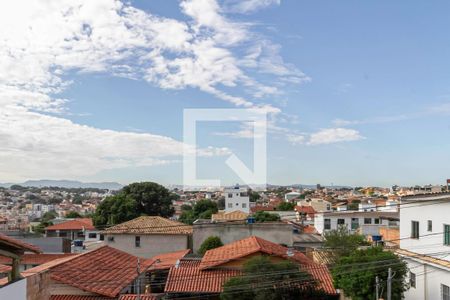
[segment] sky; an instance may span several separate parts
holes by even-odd
[[[69,179],[85,181],[116,181],[124,184],[136,181],[153,181],[166,184],[183,184],[183,112],[187,109],[231,109],[251,109],[267,116],[267,182],[273,184],[307,184],[369,186],[443,184],[449,176],[450,158],[450,34],[449,1],[406,1],[200,0],[137,0],[127,1],[105,0],[45,0],[31,1],[4,1],[0,10],[0,164],[0,182],[19,182],[30,179]],[[233,154],[253,169],[253,127],[247,122],[218,121],[197,123],[197,145],[191,149],[197,153],[197,178],[220,179],[223,184],[242,182],[241,178],[224,163]]]

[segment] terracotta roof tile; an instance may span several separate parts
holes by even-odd
[[[309,265],[302,265],[301,268],[311,274],[314,279],[318,281],[318,286],[325,292],[330,295],[334,295],[337,294],[335,287],[334,289],[333,281],[332,277],[328,269],[325,265],[313,264]]]
[[[78,254],[73,253],[55,254],[50,254],[46,253],[40,254],[26,254],[28,253],[21,255],[20,260],[20,264],[24,264],[39,265],[46,263],[53,260],[65,257],[77,255]],[[12,259],[8,257],[0,255],[0,263],[3,264],[12,264]]]
[[[162,254],[153,257],[148,260],[152,261],[150,262],[151,266],[150,266],[149,270],[160,270],[169,269],[176,264],[177,261],[180,260],[186,256],[190,251],[190,249],[185,249],[187,250],[182,250],[174,252]],[[159,260],[159,262],[155,261]]]
[[[163,294],[141,294],[140,296],[140,300],[157,300],[162,298],[163,296]],[[136,300],[138,299],[136,294],[124,294],[119,297],[119,300]]]
[[[222,221],[241,220],[246,220],[249,215],[249,214],[242,211],[236,210],[238,211],[226,212],[220,212],[216,214],[212,214],[211,218],[213,222],[214,221]]]
[[[182,223],[157,216],[143,216],[134,219],[114,226],[107,229],[102,232],[105,234],[185,234],[192,234],[192,226],[187,225]]]
[[[12,266],[8,266],[6,265],[0,264],[0,273],[6,273],[10,272],[12,268],[10,267]]]
[[[315,210],[312,206],[304,205],[300,205],[302,206],[295,206],[294,210],[297,212],[302,213],[302,212],[305,213],[312,218],[314,218],[314,216],[317,212]]]
[[[243,274],[240,270],[226,269],[201,270],[200,265],[201,261],[197,260],[182,260],[177,267],[172,267],[169,272],[165,288],[165,293],[221,293],[223,284],[230,278]]]
[[[41,251],[39,247],[23,242],[0,233],[0,245],[4,244],[10,247],[16,248],[17,250],[28,251],[37,253],[41,253]]]
[[[137,262],[138,258],[125,252],[106,246],[104,246],[89,252],[84,253],[66,262],[51,268],[51,279],[59,281],[78,288],[87,291],[110,297],[115,297],[128,285],[137,277]],[[146,270],[152,262],[151,260],[142,260],[141,267],[142,272]]]
[[[50,300],[112,300],[116,298],[105,297],[103,296],[80,295],[51,295]]]
[[[265,254],[279,256],[279,257],[288,258],[287,252],[288,248],[279,245],[255,236],[252,236],[247,238],[233,242],[224,246],[207,251],[202,259],[200,267],[202,269],[206,269],[221,265],[230,261],[236,260],[254,253],[260,252]],[[297,251],[293,251],[294,255],[290,258],[304,264],[314,263],[303,254]]]
[[[95,230],[95,228],[93,225],[92,219],[88,218],[78,218],[80,219],[76,219],[49,226],[44,229],[48,230],[52,230],[50,231],[57,230],[82,230],[83,228],[87,230]]]
[[[37,273],[41,273],[61,264],[71,260],[82,254],[78,254],[76,255],[63,257],[49,261],[40,265],[26,270],[20,273],[24,277],[26,277],[31,276]]]

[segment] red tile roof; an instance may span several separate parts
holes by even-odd
[[[150,262],[151,266],[150,266],[149,270],[160,270],[169,269],[176,264],[176,262],[186,256],[190,251],[190,249],[185,249],[187,250],[182,250],[174,252],[162,254],[153,257],[148,260],[152,261]],[[158,260],[160,262],[155,262]]]
[[[10,272],[12,268],[10,267],[12,266],[8,266],[6,265],[0,264],[0,273],[6,273]]]
[[[231,269],[223,269],[201,270],[200,265],[202,261],[196,260],[188,260],[187,259],[180,261],[178,267],[172,267],[169,272],[165,288],[165,293],[221,293],[223,284],[230,278],[241,275],[242,271]]]
[[[303,265],[302,264],[301,269],[311,274],[314,279],[318,282],[318,286],[326,293],[330,295],[338,294],[337,293],[335,287],[334,289],[333,281],[332,277],[328,269],[325,265],[321,265],[315,263],[311,265]]]
[[[81,295],[51,295],[50,300],[112,300],[116,298],[105,297],[101,296]]]
[[[276,207],[271,205],[267,206],[257,205],[258,206],[254,206],[250,208],[251,213],[254,213],[260,211],[275,211],[276,209]]]
[[[141,294],[140,297],[141,300],[157,300],[162,298],[163,294]],[[136,294],[124,294],[119,297],[119,300],[136,300],[138,299]]]
[[[106,246],[104,246],[89,252],[84,253],[68,261],[51,268],[51,279],[59,281],[86,291],[110,297],[115,297],[137,277],[137,262],[138,258],[125,252]],[[141,260],[141,272],[145,271],[152,262],[149,260]]]
[[[304,205],[300,206],[295,206],[294,210],[297,212],[302,213],[306,213],[309,217],[314,218],[314,216],[317,212],[312,206]]]
[[[207,251],[202,259],[200,267],[202,269],[206,269],[221,265],[231,261],[239,259],[258,252],[270,255],[272,255],[288,259],[289,258],[287,254],[288,248],[279,245],[255,236],[253,236],[233,242],[224,246]],[[300,263],[305,264],[313,263],[313,261],[308,258],[303,254],[297,251],[293,251],[294,255],[290,258]]]
[[[313,225],[306,225],[308,226],[304,226],[303,229],[303,233],[313,234],[317,234],[318,233],[316,229]]]
[[[18,250],[24,251],[28,251],[37,253],[41,253],[41,251],[39,247],[29,244],[2,234],[0,234],[0,245],[6,245],[10,247],[12,247]]]
[[[77,255],[78,254],[73,253],[55,254],[50,254],[47,253],[43,254],[25,254],[21,255],[20,260],[20,264],[40,265],[48,262],[53,260],[65,257]],[[12,264],[12,259],[8,257],[0,255],[0,263],[3,264]]]
[[[54,230],[84,230],[82,229],[89,230],[95,230],[95,228],[93,225],[92,219],[88,218],[79,218],[77,219],[76,219],[64,222],[46,227],[47,228],[44,229],[53,231]]]
[[[103,233],[106,234],[161,234],[188,235],[192,234],[192,226],[187,225],[183,223],[167,219],[162,217],[156,216],[143,216],[134,219],[114,226],[104,230]]]

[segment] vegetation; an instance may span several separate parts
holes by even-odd
[[[254,217],[256,222],[263,222],[278,221],[280,220],[280,216],[277,214],[273,214],[263,211],[259,211],[255,213],[254,212],[253,217]]]
[[[67,218],[82,218],[82,217],[78,212],[74,211],[70,211],[64,216]]]
[[[249,200],[251,202],[255,202],[261,198],[260,194],[250,189],[248,190]]]
[[[182,207],[182,213],[179,220],[184,223],[187,224],[191,224],[197,219],[210,219],[212,214],[217,213],[218,211],[218,207],[216,202],[209,200],[204,199],[206,200],[201,200],[196,202],[196,203],[192,208],[192,209],[185,210],[184,211]]]
[[[219,236],[210,236],[202,243],[198,251],[199,255],[203,255],[207,252],[206,251],[223,246],[223,244]]]
[[[97,208],[93,218],[94,222],[96,226],[107,225],[113,225],[127,221],[142,215],[169,217],[173,215],[174,210],[172,204],[172,200],[178,197],[159,184],[151,182],[142,182],[140,183],[134,183],[124,187],[117,195],[107,197]]]
[[[222,196],[218,199],[217,203],[219,211],[220,210],[224,210],[225,208],[225,198],[226,197]]]
[[[407,268],[406,263],[401,260],[398,256],[391,252],[385,251],[380,247],[373,247],[363,250],[355,250],[348,256],[343,256],[332,270],[332,273],[336,288],[343,289],[346,296],[350,297],[354,300],[375,299],[375,277],[379,277],[380,282],[386,282],[388,272],[387,271],[388,266],[392,268],[392,272],[395,273],[395,280],[392,280],[392,299],[402,299],[404,291],[408,290],[405,282],[405,278],[407,273]],[[385,294],[386,288],[383,292],[382,299]],[[380,263],[381,261],[390,263]]]
[[[343,226],[339,226],[339,228],[335,230],[331,230],[324,233],[325,242],[324,246],[333,250],[333,252],[338,258],[344,256],[348,256],[359,247],[363,245],[368,245],[368,242],[366,241],[364,236],[356,233],[350,233],[348,229]]]
[[[222,300],[237,300],[268,299],[272,300],[285,299],[325,299],[323,291],[318,290],[317,285],[308,273],[301,271],[297,265],[289,261],[285,261],[276,263],[271,262],[270,258],[266,256],[259,256],[251,259],[246,262],[243,267],[244,276],[240,276],[229,279],[224,285],[224,289],[220,297]]]
[[[347,206],[348,210],[358,210],[359,208],[359,204],[362,202],[359,200],[354,200],[349,204]]]
[[[296,205],[295,203],[291,202],[284,202],[280,203],[277,207],[277,210],[280,211],[290,211],[294,210],[294,209]]]

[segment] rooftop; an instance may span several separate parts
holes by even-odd
[[[53,231],[54,230],[84,230],[82,229],[89,230],[95,230],[95,228],[93,225],[92,219],[88,218],[79,218],[77,219],[76,219],[64,222],[46,227],[47,228],[44,229]]]
[[[113,300],[113,298],[101,296],[83,295],[51,295],[50,298],[50,300]]]
[[[242,211],[236,210],[237,211],[227,212],[219,212],[215,214],[212,214],[212,218],[211,216],[212,221],[221,221],[240,220],[246,220],[249,215],[249,214]]]
[[[41,251],[38,247],[35,246],[21,241],[10,237],[0,233],[0,246],[4,245],[3,246],[14,249],[17,251],[28,251],[38,253],[42,252]]]
[[[177,263],[177,261],[185,257],[190,251],[189,249],[185,249],[187,250],[182,250],[174,252],[161,254],[153,257],[149,259],[153,263],[149,269],[150,270],[158,270],[169,269]]]
[[[77,255],[75,253],[55,254],[42,253],[40,254],[25,254],[21,255],[20,259],[20,263],[23,264],[40,265],[56,259]],[[0,255],[0,264],[12,264],[12,259],[8,257]]]
[[[114,226],[107,229],[102,232],[105,234],[175,234],[173,235],[181,234],[183,235],[192,234],[192,226],[187,225],[182,223],[157,216],[143,216],[134,219]]]

